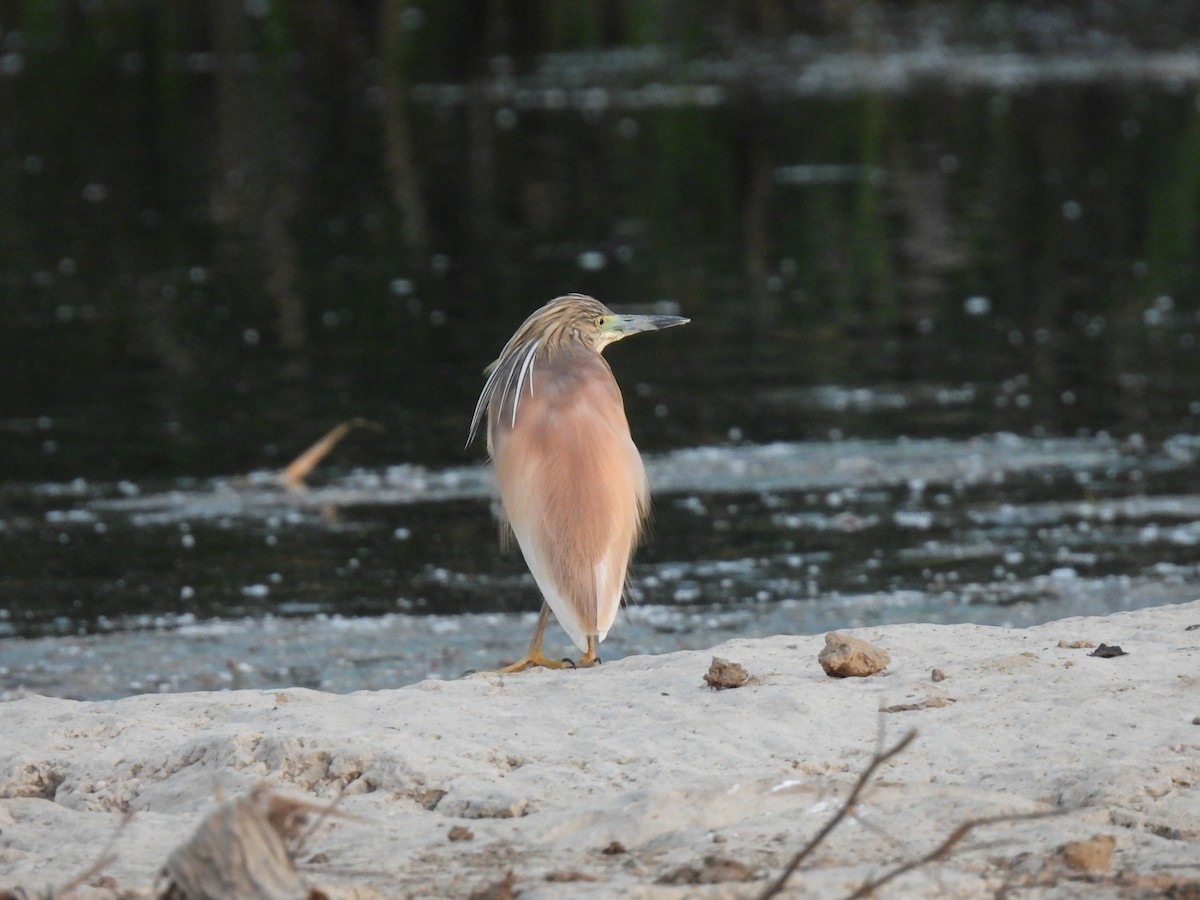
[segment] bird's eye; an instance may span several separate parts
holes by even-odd
[[[595,320],[595,324],[597,328],[602,328],[605,322],[605,318],[602,316],[598,316]]]

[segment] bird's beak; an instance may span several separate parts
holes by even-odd
[[[601,330],[611,335],[613,340],[633,334],[648,331],[659,330],[688,323],[690,319],[684,317],[668,315],[612,315],[606,322]]]

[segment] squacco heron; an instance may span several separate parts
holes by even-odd
[[[554,299],[528,317],[485,371],[487,378],[474,412],[467,442],[469,446],[486,416],[488,450],[494,465],[503,513],[502,532],[514,534],[544,599],[526,656],[501,671],[513,672],[536,666],[552,668],[575,667],[573,661],[548,659],[542,651],[543,636],[551,611],[583,655],[578,666],[598,664],[596,649],[613,624],[625,586],[628,563],[639,538],[649,501],[645,469],[630,434],[620,390],[601,350],[628,335],[687,323],[687,318],[663,315],[619,315],[589,296],[570,294]]]

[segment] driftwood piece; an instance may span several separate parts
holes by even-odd
[[[171,853],[163,869],[168,888],[160,895],[161,900],[225,900],[236,897],[240,900],[320,900],[327,895],[307,886],[295,867],[291,847],[300,837],[308,813],[327,809],[277,794],[264,787],[258,787],[245,796],[223,803],[203,821],[191,838]]]
[[[282,470],[279,475],[280,480],[285,487],[292,490],[301,490],[306,487],[305,480],[311,472],[346,435],[352,428],[367,428],[382,432],[382,426],[363,418],[354,418],[338,425],[329,431]]]

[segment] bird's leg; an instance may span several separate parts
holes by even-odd
[[[576,666],[580,668],[592,667],[600,664],[601,662],[596,653],[597,648],[596,635],[588,635],[587,642],[587,649],[584,655],[577,661]]]
[[[514,673],[523,671],[529,668],[538,667],[559,669],[564,668],[574,668],[575,664],[570,659],[554,660],[547,658],[543,653],[541,647],[545,629],[548,622],[551,611],[547,603],[543,602],[536,627],[525,656],[513,663],[500,669],[500,673]]]

